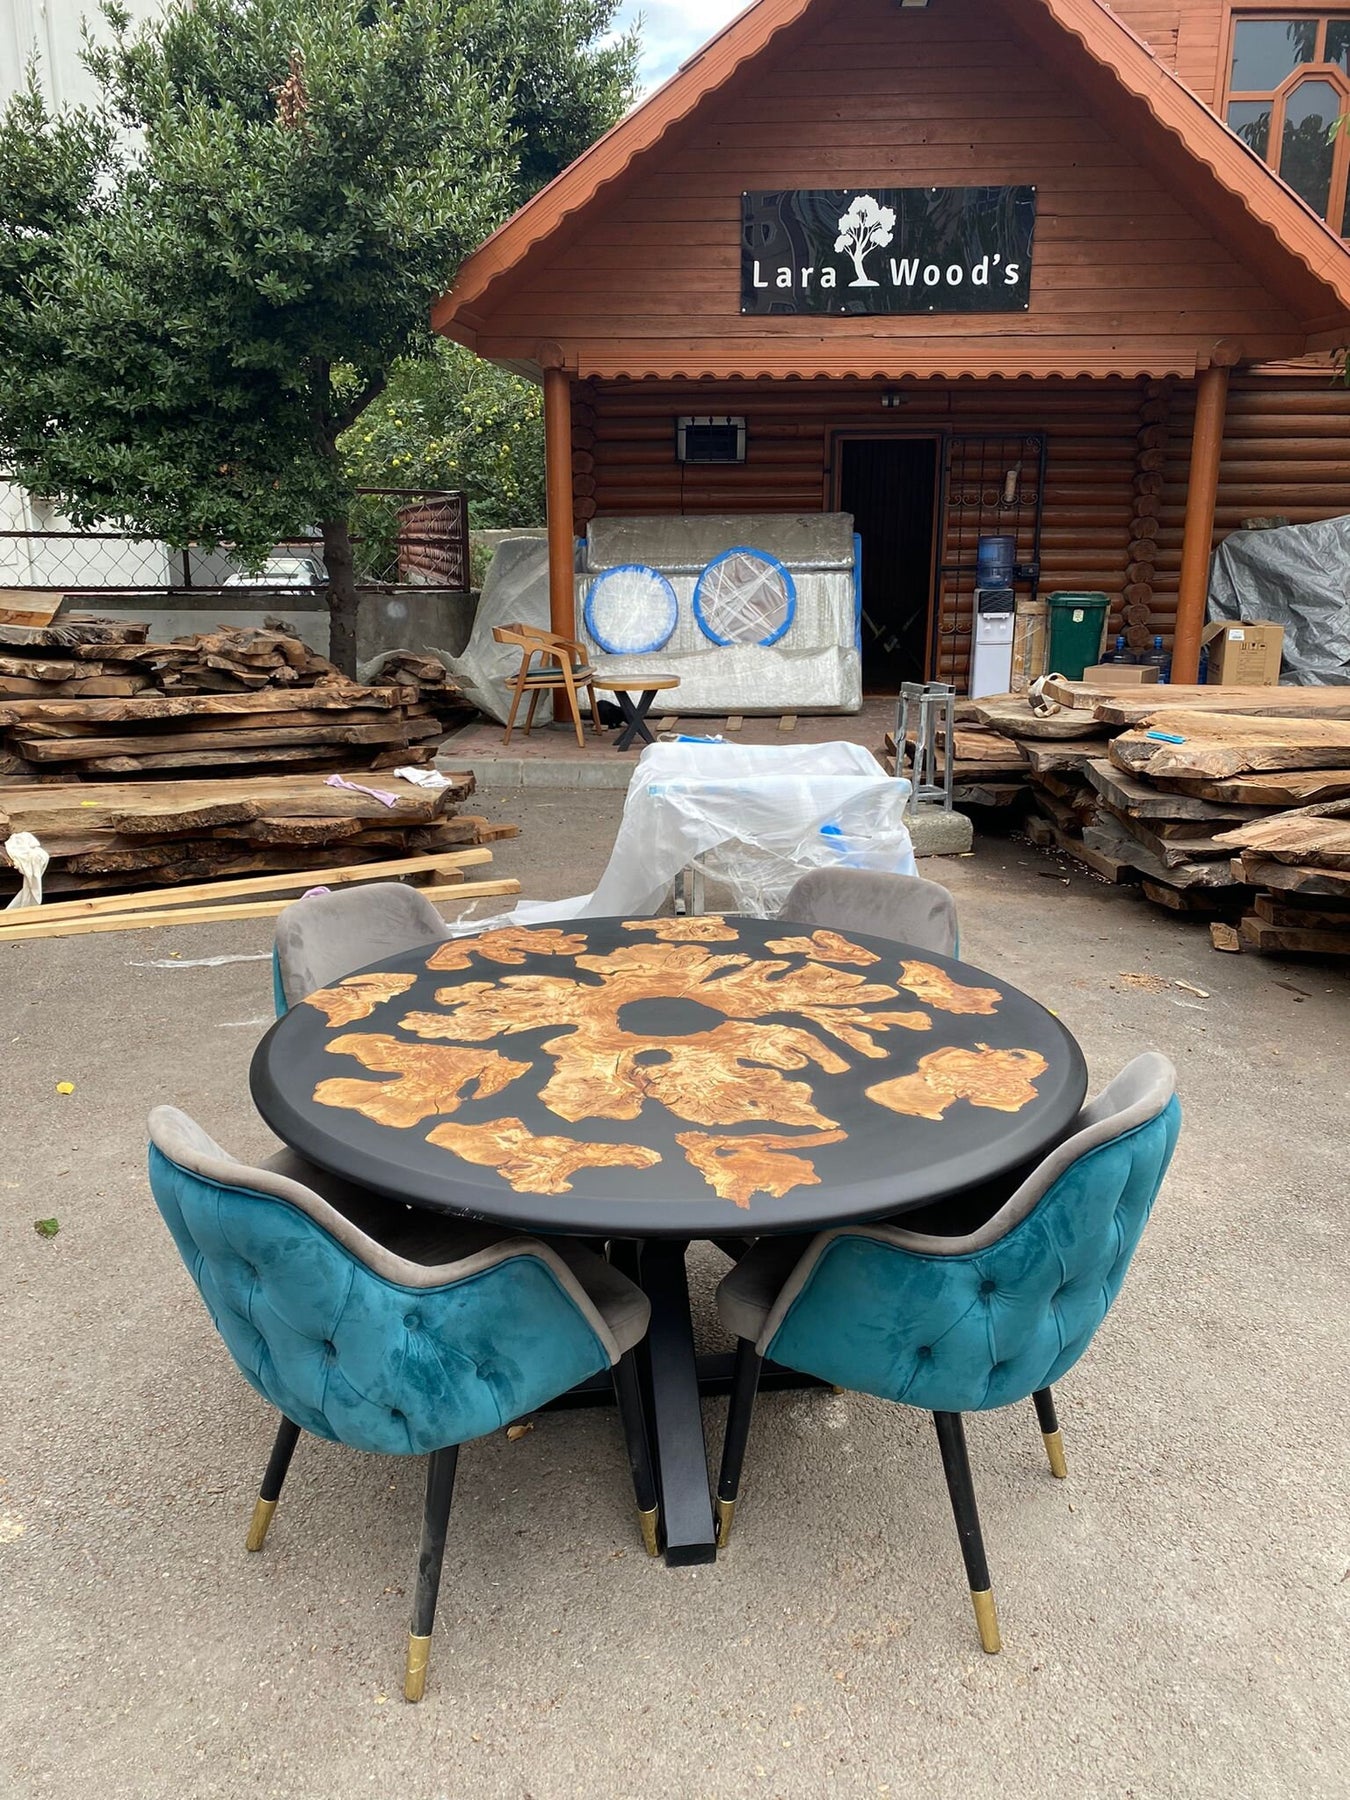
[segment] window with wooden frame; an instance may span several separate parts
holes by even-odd
[[[1304,11],[1297,14],[1234,13],[1225,118],[1231,129],[1342,235],[1350,235],[1350,137],[1344,122],[1350,113],[1350,12],[1320,13]]]

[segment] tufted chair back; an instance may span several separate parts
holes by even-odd
[[[277,920],[273,957],[274,997],[278,1017],[307,995],[373,963],[425,944],[440,942],[453,935],[441,914],[419,891],[401,882],[371,882],[362,886],[306,895],[283,909]]]
[[[959,941],[956,906],[950,892],[939,884],[921,877],[845,867],[824,867],[808,871],[794,884],[778,915],[784,920],[844,932],[852,931],[895,940],[941,955],[957,956]]]
[[[429,1265],[400,1256],[307,1186],[273,1170],[247,1167],[235,1161],[184,1113],[160,1106],[150,1115],[150,1181],[157,1205],[228,1349],[247,1381],[291,1421],[320,1437],[376,1453],[424,1454],[489,1433],[616,1362],[624,1347],[563,1258],[538,1240],[478,1233],[483,1245],[453,1262]]]
[[[1173,1067],[1164,1057],[1152,1053],[1136,1058],[1080,1115],[1073,1134],[1052,1152],[986,1223],[961,1238],[934,1237],[888,1225],[848,1228],[816,1236],[768,1312],[756,1349],[774,1360],[836,1384],[936,1412],[957,1413],[1005,1406],[1048,1387],[1080,1358],[1115,1299],[1169,1164],[1181,1123]]]

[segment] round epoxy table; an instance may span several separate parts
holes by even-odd
[[[308,1160],[401,1201],[533,1231],[608,1238],[652,1299],[648,1391],[668,1560],[711,1561],[714,1540],[684,1260],[688,1242],[820,1229],[923,1207],[1029,1164],[1063,1135],[1082,1103],[1087,1073],[1075,1040],[1049,1012],[1005,982],[957,962],[887,940],[756,919],[704,916],[507,927],[402,953],[306,998],[272,1026],[252,1059],[252,1097],[272,1130]]]

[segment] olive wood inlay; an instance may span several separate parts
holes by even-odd
[[[1001,996],[998,990],[991,988],[968,987],[957,983],[947,972],[929,963],[918,961],[903,961],[900,986],[930,1007],[951,1014],[991,1015],[995,1012]]]
[[[650,1168],[662,1160],[658,1151],[638,1145],[586,1142],[558,1136],[535,1136],[518,1117],[506,1117],[480,1125],[445,1123],[428,1132],[428,1141],[451,1151],[470,1162],[493,1168],[519,1192],[554,1194],[572,1191],[569,1177],[581,1168],[615,1167]]]
[[[804,1149],[843,1142],[848,1133],[836,1130],[791,1137],[778,1134],[750,1134],[738,1136],[690,1132],[676,1134],[687,1158],[719,1195],[743,1209],[747,1209],[756,1191],[780,1198],[794,1187],[820,1185],[814,1162],[799,1153]]]
[[[817,961],[829,963],[869,966],[881,960],[877,954],[853,943],[838,933],[822,928],[814,931],[811,935],[769,940],[767,948],[776,954],[800,954]]]
[[[330,1053],[351,1056],[368,1069],[394,1076],[393,1080],[372,1082],[352,1077],[332,1077],[319,1082],[312,1098],[321,1105],[355,1110],[378,1123],[401,1128],[413,1126],[430,1117],[456,1111],[464,1098],[481,1099],[501,1091],[511,1082],[530,1071],[530,1063],[512,1061],[493,1051],[441,1045],[410,1044],[385,1034],[354,1033],[331,1041],[326,1047]]]
[[[347,977],[333,987],[318,990],[304,997],[303,1003],[323,1012],[330,1028],[341,1028],[369,1017],[377,1006],[407,991],[417,980],[416,974],[369,972]]]
[[[457,971],[470,967],[474,955],[507,965],[518,965],[524,962],[526,954],[557,955],[574,955],[586,948],[585,937],[554,928],[503,927],[474,937],[453,940],[440,945],[427,960],[426,968],[437,971]]]
[[[920,1058],[915,1072],[866,1088],[867,1097],[891,1111],[937,1121],[956,1100],[963,1099],[976,1106],[1013,1113],[1037,1098],[1033,1080],[1047,1070],[1047,1060],[1037,1051],[1015,1048],[997,1049],[978,1043],[973,1049],[947,1045]]]

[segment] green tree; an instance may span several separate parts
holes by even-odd
[[[172,0],[162,17],[133,32],[125,12],[105,4],[112,42],[85,55],[103,96],[97,110],[48,113],[34,79],[0,117],[0,459],[24,485],[56,496],[79,526],[107,520],[174,546],[228,543],[255,568],[276,542],[319,525],[329,574],[332,656],[344,669],[354,667],[356,603],[350,528],[354,478],[338,442],[384,390],[396,361],[431,357],[428,305],[483,236],[622,111],[632,93],[635,41],[606,38],[615,0]]]
[[[440,339],[427,356],[404,359],[394,365],[385,391],[346,433],[340,443],[351,480],[358,486],[462,489],[467,495],[471,526],[486,528],[536,526],[545,520],[542,396],[539,387],[484,361],[456,343]],[[378,570],[389,566],[397,554],[390,502],[358,500],[352,516],[359,539],[357,562]]]

